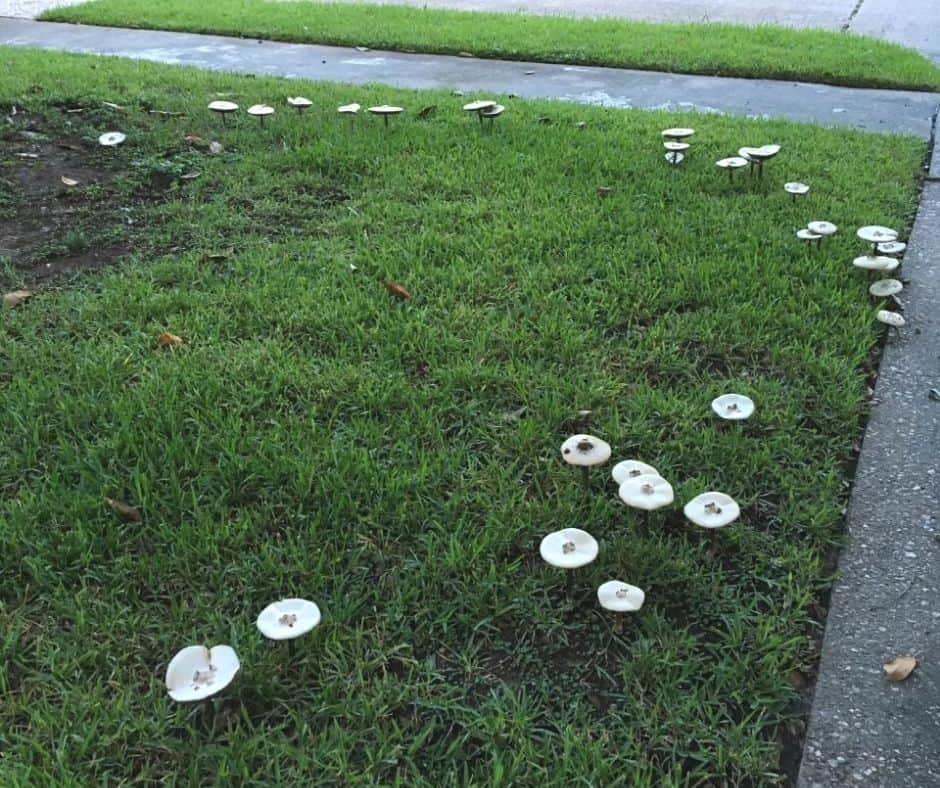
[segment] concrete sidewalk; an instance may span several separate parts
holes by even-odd
[[[804,83],[697,76],[606,68],[569,66],[373,51],[363,53],[349,48],[256,41],[229,37],[36,22],[28,20],[0,19],[0,44],[126,57],[209,69],[361,84],[381,83],[408,88],[442,88],[553,99],[624,108],[689,110],[778,118],[872,131],[912,134],[925,139],[930,136],[932,120],[940,95],[920,92],[848,88]]]

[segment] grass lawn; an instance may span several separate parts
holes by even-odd
[[[607,19],[577,19],[550,16],[465,12],[429,8],[309,2],[258,2],[254,0],[159,0],[96,0],[82,5],[55,9],[44,14],[42,19],[104,25],[217,33],[291,41],[449,54],[467,52],[483,57],[608,66],[687,73],[814,81],[841,85],[940,90],[940,68],[911,49],[874,38],[820,30],[800,30],[777,26],[751,27],[727,24],[659,24]]]
[[[513,101],[489,134],[450,95],[252,78],[18,49],[0,52],[3,137],[0,237],[21,227],[32,208],[15,185],[56,150],[84,158],[87,176],[62,198],[86,247],[123,242],[132,250],[119,266],[69,281],[47,280],[27,304],[0,310],[0,692],[0,784],[55,785],[170,781],[230,784],[463,785],[617,785],[768,784],[781,772],[781,748],[801,735],[795,701],[817,658],[817,601],[829,582],[825,555],[838,542],[846,472],[865,412],[865,381],[880,334],[865,275],[849,264],[861,247],[851,229],[867,222],[908,227],[925,146],[916,140],[774,122]],[[606,466],[594,472],[590,494],[559,457],[562,440],[583,429],[611,442],[615,457],[651,462],[675,486],[676,504],[647,518],[620,504]],[[162,675],[173,653],[189,643],[232,644],[243,670],[216,706],[176,705],[165,694]],[[253,620],[269,601],[296,594],[318,601],[325,618],[293,658],[258,635]],[[597,562],[576,573],[572,588],[537,556],[543,535],[570,525],[589,529],[602,544]],[[710,488],[734,495],[743,511],[710,558],[708,538],[682,518],[682,503]],[[646,604],[620,637],[596,602],[595,587],[613,577],[646,589]],[[783,144],[761,183],[740,172],[732,185],[712,163],[743,145]],[[3,291],[23,285],[78,244],[50,244],[5,264]],[[226,128],[204,108],[221,93],[243,105],[268,100],[279,112],[262,127],[245,115]],[[679,123],[698,128],[690,155],[679,169],[665,165],[659,130]],[[733,426],[712,417],[710,400],[733,389],[756,399],[756,416]],[[378,117],[339,121],[337,104],[395,102],[409,109],[385,131]],[[822,217],[843,229],[812,254],[793,238],[794,229]],[[124,523],[103,502],[108,495],[139,507],[142,523]],[[794,178],[812,184],[810,196],[795,206],[780,187]],[[128,134],[121,148],[97,147],[97,135],[116,128]],[[283,106],[298,91],[316,104],[303,117]],[[389,278],[413,295],[401,302],[382,287]],[[162,331],[182,337],[178,349],[157,348]],[[115,230],[101,216],[135,216]]]

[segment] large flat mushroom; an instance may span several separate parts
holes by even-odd
[[[878,256],[864,255],[855,258],[853,261],[854,266],[862,269],[889,272],[894,270],[899,267],[900,261],[895,258],[884,256]]]
[[[738,156],[736,157],[729,157],[716,161],[716,166],[727,171],[729,176],[729,181],[733,179],[734,170],[749,166],[749,161],[742,157]]]
[[[208,109],[211,111],[221,116],[224,124],[227,124],[227,115],[237,112],[239,108],[238,104],[230,101],[220,100],[209,102]]]
[[[694,129],[677,127],[678,128],[670,128],[662,131],[660,135],[668,140],[683,141],[693,136],[695,133]]]
[[[728,420],[742,420],[746,419],[753,414],[755,407],[754,403],[752,399],[744,395],[734,393],[730,393],[718,397],[713,400],[711,404],[713,410],[720,418]]]
[[[645,474],[626,479],[620,486],[618,492],[619,497],[626,505],[646,511],[652,511],[667,506],[673,502],[674,498],[673,487],[664,479],[654,474]]]
[[[889,241],[887,242],[879,243],[875,245],[875,250],[879,255],[896,256],[901,254],[907,249],[907,243],[896,241]]]
[[[583,434],[577,434],[565,440],[561,448],[562,459],[568,464],[582,469],[582,480],[585,486],[589,486],[589,471],[591,467],[602,464],[608,461],[611,455],[611,448],[609,444],[594,436]]]
[[[604,582],[597,590],[598,601],[603,608],[609,611],[620,614],[636,612],[642,608],[645,600],[645,594],[643,590],[635,586],[616,580]],[[615,620],[614,631],[620,633],[623,629],[623,615],[618,615]]]
[[[869,288],[870,295],[883,298],[895,295],[903,290],[903,283],[896,279],[889,278],[875,281]]]
[[[294,97],[287,97],[287,104],[295,108],[296,108],[299,114],[302,114],[304,110],[309,109],[312,105],[312,101],[302,96],[298,96]]]
[[[98,141],[100,145],[107,147],[111,147],[119,145],[125,141],[126,135],[121,132],[113,131],[111,132],[107,132],[99,136]]]
[[[248,114],[259,119],[260,124],[263,126],[265,117],[272,116],[275,112],[274,108],[265,104],[256,104],[248,108],[247,113]]]
[[[491,127],[492,126],[496,118],[500,116],[505,110],[505,106],[497,104],[489,108],[483,110],[479,113],[481,120],[484,118],[489,119]]]
[[[806,195],[810,190],[809,186],[800,182],[789,182],[784,184],[784,191],[791,195],[794,203],[798,197]]]
[[[384,126],[388,128],[390,116],[402,113],[405,110],[401,107],[389,105],[379,105],[368,108],[368,111],[372,114],[383,116]]]
[[[549,534],[543,538],[540,544],[540,556],[549,564],[556,567],[566,569],[576,569],[591,563],[596,559],[599,549],[597,541],[588,533],[580,529],[574,528],[567,528]]]
[[[876,314],[877,320],[889,326],[889,327],[898,328],[903,327],[906,323],[905,319],[899,313],[887,310],[879,310]]]
[[[757,147],[741,147],[738,152],[739,156],[747,160],[757,171],[758,177],[762,177],[764,163],[777,155],[781,149],[781,145],[770,144]]]
[[[695,524],[706,529],[715,529],[723,527],[736,520],[740,514],[740,506],[729,496],[720,492],[710,491],[697,496],[686,504],[683,511],[686,517]]]
[[[219,692],[229,685],[240,668],[239,661],[235,651],[228,645],[217,645],[210,649],[200,645],[187,647],[178,652],[169,663],[164,680],[169,696],[177,702],[189,702],[201,700]]]
[[[660,476],[656,468],[652,466],[642,462],[634,460],[626,460],[617,463],[612,470],[612,478],[619,486],[629,479],[644,475],[649,475]]]

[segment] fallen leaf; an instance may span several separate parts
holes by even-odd
[[[541,117],[537,118],[536,123],[543,125],[548,125],[552,123],[551,118],[546,116]]]
[[[181,175],[181,180],[188,181],[197,179],[201,174],[199,171],[191,171],[193,172],[188,172]]]
[[[411,297],[409,291],[400,284],[391,280],[389,280],[384,283],[385,288],[393,295],[402,300],[406,300]]]
[[[210,153],[214,154],[218,154],[222,152],[223,148],[222,144],[216,141],[212,141],[209,145],[209,149]]]
[[[204,141],[203,138],[195,134],[189,133],[184,136],[184,141],[191,144],[200,144]]]
[[[161,116],[162,117],[180,117],[185,114],[181,112],[166,111],[160,110],[148,110],[148,114]]]
[[[436,105],[429,105],[420,110],[417,116],[420,119],[425,119],[431,116],[436,111],[437,107]]]
[[[81,113],[85,111],[85,107],[78,107],[74,108],[69,108],[65,110],[66,113],[71,114]]]
[[[126,522],[136,522],[138,523],[142,521],[142,515],[138,509],[119,500],[108,498],[104,498],[107,504],[120,518]]]
[[[180,337],[168,332],[164,332],[157,337],[157,343],[159,347],[176,347],[181,345],[183,341]]]
[[[40,155],[33,153],[16,153],[15,155],[18,157],[28,159],[38,159]]]
[[[370,51],[369,47],[360,46],[356,46],[355,49],[360,52],[366,52]]]
[[[104,106],[108,107],[113,109],[122,111],[126,109],[125,107],[114,103],[105,101],[106,102],[102,102]]]
[[[601,186],[597,188],[597,193],[599,197],[604,198],[609,197],[612,192],[612,188],[610,187]]]
[[[524,75],[534,75],[536,72],[533,70],[526,70],[524,73]]]
[[[205,259],[212,261],[218,261],[227,259],[233,256],[235,250],[233,246],[217,252],[210,252],[205,255]]]
[[[469,58],[474,58],[475,56],[474,54],[466,51],[463,51],[458,53],[459,58],[460,57]]]
[[[33,295],[32,291],[24,290],[18,290],[6,293],[3,297],[4,304],[11,307],[15,307],[29,300]]]
[[[905,681],[918,664],[916,658],[908,656],[897,657],[882,666],[888,681],[895,682]]]
[[[928,398],[934,401],[940,402],[940,389],[933,388],[928,391]]]
[[[527,406],[522,406],[514,410],[504,413],[502,417],[504,421],[513,422],[520,420],[527,411]]]
[[[63,184],[68,187],[75,187],[80,182],[76,180],[63,175],[60,179]]]

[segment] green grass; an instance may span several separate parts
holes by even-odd
[[[874,38],[814,29],[802,30],[770,25],[754,27],[726,24],[658,24],[607,19],[577,19],[549,16],[467,12],[413,7],[309,2],[258,2],[254,0],[159,0],[96,0],[82,5],[46,11],[42,19],[104,25],[217,33],[291,41],[449,54],[468,52],[481,57],[620,67],[686,73],[813,81],[840,85],[940,90],[940,69],[916,51]]]
[[[769,784],[779,775],[778,741],[800,730],[789,678],[816,661],[813,604],[827,585],[826,553],[839,539],[847,465],[865,413],[865,377],[879,333],[851,228],[866,223],[908,226],[925,146],[917,140],[767,121],[607,110],[541,102],[512,102],[492,133],[482,132],[450,94],[286,82],[16,49],[4,52],[0,109],[40,119],[48,134],[80,136],[103,162],[130,177],[159,158],[202,172],[150,209],[135,253],[116,270],[43,290],[25,306],[0,311],[0,693],[0,784],[49,786],[168,781],[227,784],[464,785],[636,785]],[[647,520],[619,503],[605,467],[596,471],[590,495],[559,458],[562,439],[583,428],[612,442],[616,458],[635,457],[655,465],[675,486],[677,504]],[[184,644],[232,643],[244,668],[217,708],[173,705],[161,685],[166,662]],[[325,618],[292,659],[258,635],[253,620],[267,603],[288,594],[318,601]],[[536,553],[546,532],[584,526],[602,542],[598,561],[575,575],[572,593]],[[742,503],[742,520],[721,534],[719,555],[681,515],[681,503],[708,489],[724,490]],[[614,576],[647,589],[647,602],[620,639],[595,601],[595,586]],[[762,183],[742,175],[732,184],[712,163],[746,143],[782,143]],[[226,129],[203,109],[219,93],[280,108],[263,129],[246,118]],[[399,102],[409,110],[385,132],[376,117],[341,123],[333,109],[348,100]],[[687,122],[698,129],[689,158],[676,170],[663,162],[659,129]],[[731,389],[754,396],[758,411],[746,424],[717,423],[709,400]],[[844,228],[817,253],[796,244],[793,229],[821,217]],[[143,524],[123,524],[102,502],[108,495],[140,506]],[[224,153],[194,157],[186,133],[223,143]],[[780,187],[794,178],[811,182],[812,194],[795,206]],[[114,127],[129,134],[121,149],[97,149],[93,139]],[[282,105],[298,91],[317,105],[302,118]],[[184,338],[175,352],[156,349],[155,337],[168,330]],[[389,276],[414,294],[398,302],[381,286]],[[156,120],[139,107],[185,112],[187,117]],[[420,121],[415,110],[431,103],[438,112]]]

